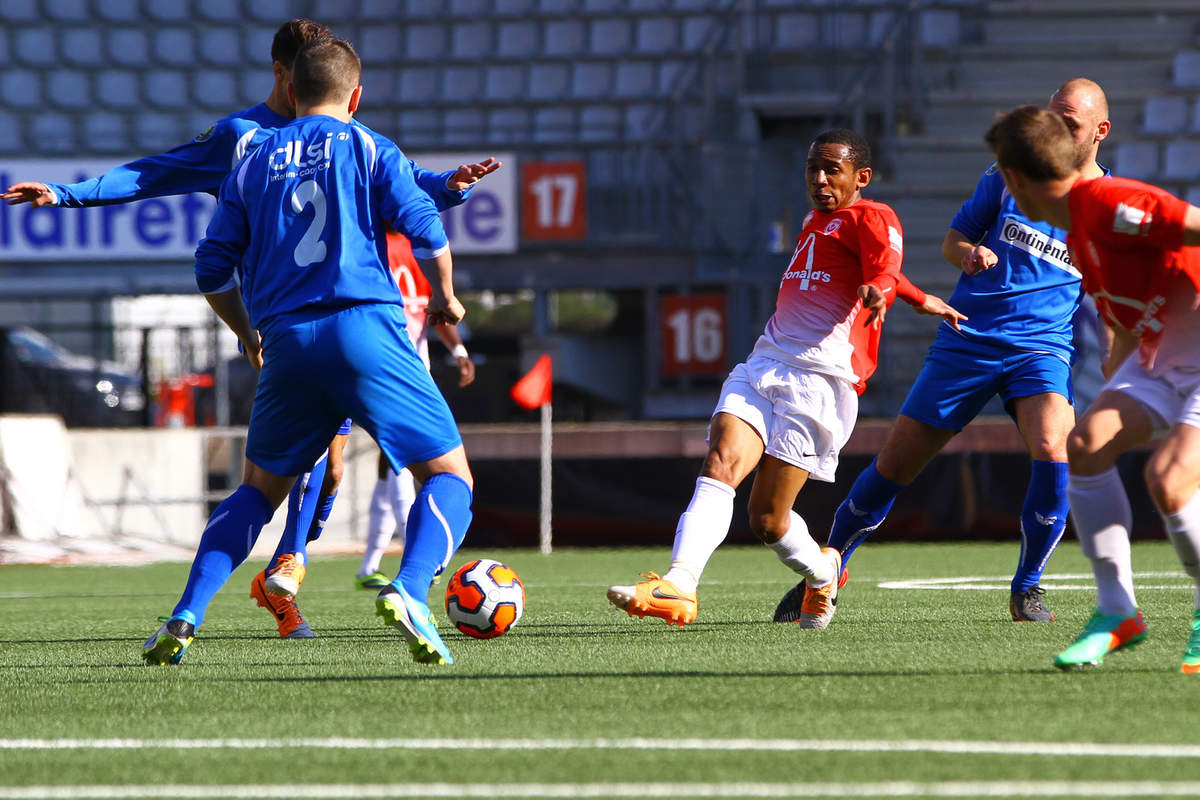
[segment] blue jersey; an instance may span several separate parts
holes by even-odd
[[[990,248],[998,258],[996,266],[973,275],[962,274],[948,303],[969,317],[958,333],[946,323],[939,327],[938,341],[974,343],[1018,351],[1049,351],[1070,359],[1072,351],[1072,322],[1081,294],[1081,275],[1071,261],[1066,244],[1066,232],[1042,222],[1032,222],[1021,213],[994,165],[981,177],[971,198],[962,206],[950,225],[971,241]]]
[[[75,208],[115,204],[155,197],[201,192],[216,195],[223,180],[240,160],[276,130],[291,123],[292,119],[275,113],[264,102],[225,117],[187,143],[160,154],[146,157],[117,167],[96,178],[70,184],[46,184],[58,197],[57,206]],[[451,172],[435,173],[419,168],[410,162],[418,183],[434,200],[440,210],[461,204],[469,194],[469,189],[461,192],[449,189],[445,183]]]
[[[385,222],[408,237],[418,258],[433,258],[449,246],[434,201],[416,185],[410,163],[394,143],[358,124],[318,115],[300,118],[266,138],[223,182],[216,212],[196,252],[196,282],[202,293],[211,294],[232,288],[239,264],[243,271],[242,293],[253,325],[265,333],[274,319],[294,312],[344,308],[367,303],[389,302],[401,306],[404,300],[387,267]]]

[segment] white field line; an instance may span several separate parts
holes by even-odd
[[[1000,576],[967,576],[969,577],[921,578],[886,581],[877,584],[878,588],[898,590],[949,590],[953,591],[994,590],[1009,590],[1011,578]],[[1095,586],[1092,575],[1087,573],[1074,574],[1047,574],[1042,576],[1041,584],[1044,588],[1060,590],[1094,590]],[[1191,579],[1183,572],[1148,572],[1135,573],[1135,579],[1162,578],[1176,578],[1181,582],[1173,584],[1136,584],[1137,590],[1164,589],[1176,590],[1191,587]],[[1061,583],[1065,581],[1085,581],[1081,584]]]
[[[934,782],[890,781],[855,783],[707,783],[703,782],[607,783],[468,783],[195,785],[187,784],[0,787],[0,800],[69,800],[103,798],[372,798],[410,797],[489,798],[652,798],[714,797],[763,798],[856,797],[1155,797],[1200,795],[1200,781],[1133,781],[1111,782],[1087,781],[942,781]]]
[[[259,739],[239,738],[189,739],[0,739],[0,750],[58,751],[63,750],[167,750],[268,749],[405,750],[481,750],[532,751],[599,750],[826,752],[916,752],[994,755],[1192,759],[1200,759],[1200,744],[1097,743],[1081,742],[1024,742],[957,740],[887,740],[721,739],[695,738],[669,739],[649,738],[531,739],[441,738],[310,738]]]

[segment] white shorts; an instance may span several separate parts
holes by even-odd
[[[810,473],[812,479],[833,483],[840,450],[849,438],[857,417],[858,395],[854,387],[845,380],[793,366],[762,356],[751,356],[746,362],[735,366],[722,386],[720,398],[713,413],[728,413],[744,421],[756,430],[763,440],[767,454]]]
[[[1136,352],[1131,354],[1103,388],[1124,393],[1138,401],[1149,413],[1154,422],[1156,435],[1180,422],[1200,429],[1200,367],[1176,367],[1165,371],[1162,375],[1152,376],[1140,365]]]

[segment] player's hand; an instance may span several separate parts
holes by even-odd
[[[871,313],[864,323],[864,327],[871,327],[880,328],[884,321],[888,306],[886,294],[879,288],[871,284],[863,284],[858,289],[858,296],[862,300],[863,308]]]
[[[962,314],[939,297],[932,294],[926,293],[925,301],[921,306],[912,306],[917,313],[939,316],[956,329],[960,330],[960,322],[965,321],[969,318]]]
[[[462,320],[465,315],[465,309],[456,296],[451,295],[444,298],[437,297],[435,292],[435,296],[431,298],[430,302],[426,309],[426,317],[429,324],[435,324],[455,325]]]
[[[964,255],[962,261],[962,269],[964,273],[970,276],[994,267],[998,262],[998,258],[994,252],[985,246],[977,245]]]
[[[23,203],[30,203],[35,207],[57,204],[57,195],[44,183],[28,181],[11,185],[0,197],[11,205],[15,205]]]
[[[464,191],[484,177],[500,168],[503,163],[490,156],[479,163],[459,165],[455,171],[447,180],[447,187],[454,191]]]
[[[466,357],[460,357],[456,359],[459,371],[458,387],[465,387],[474,382],[476,375],[475,365],[468,356]]]
[[[246,357],[251,366],[257,371],[261,372],[264,362],[264,355],[261,343],[261,338],[256,332],[254,341],[242,341],[242,347]]]

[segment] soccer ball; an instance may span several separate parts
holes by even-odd
[[[501,636],[512,628],[522,616],[525,599],[524,586],[515,572],[504,564],[490,559],[478,559],[465,564],[458,569],[448,582],[445,597],[446,612],[451,622],[463,633],[475,638],[486,639]]]

